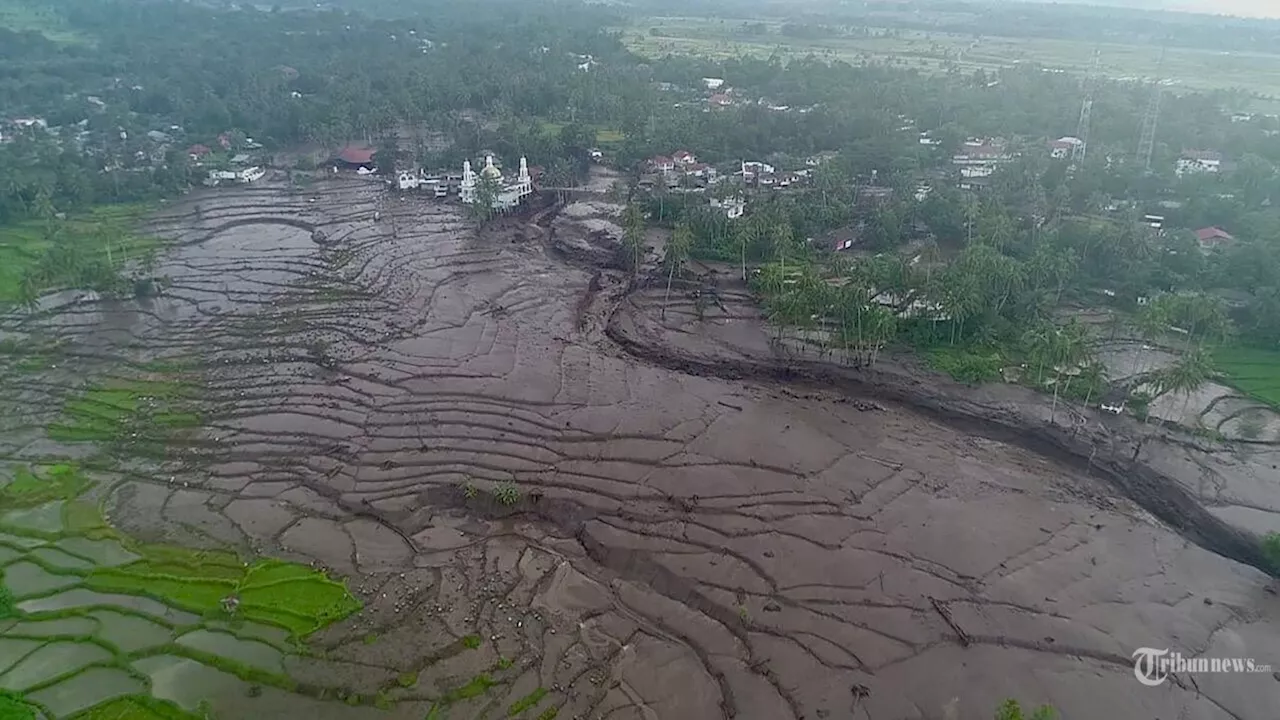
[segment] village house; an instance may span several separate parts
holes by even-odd
[[[774,166],[767,163],[755,161],[745,161],[741,163],[741,169],[739,173],[745,180],[753,180],[761,176],[771,176],[775,174],[776,170]]]
[[[745,199],[739,195],[722,199],[713,197],[708,201],[711,208],[724,211],[727,218],[732,219],[741,218],[745,212]]]
[[[894,195],[893,188],[881,186],[869,185],[857,188],[856,197],[856,204],[861,207],[874,207],[886,204],[892,200]]]
[[[374,167],[373,158],[376,152],[376,148],[366,145],[348,145],[339,152],[335,159],[334,168],[359,169],[370,170]]]
[[[995,139],[970,139],[964,143],[958,152],[952,156],[952,164],[959,168],[961,177],[958,186],[964,190],[983,190],[989,185],[990,179],[998,166],[1012,160],[1014,156],[1006,148],[1002,141]]]
[[[708,99],[708,102],[711,107],[716,107],[718,108],[727,107],[733,104],[733,100],[728,94],[722,93],[712,94]]]
[[[647,167],[651,172],[662,173],[668,173],[674,171],[675,164],[672,158],[660,155],[649,159],[646,163]]]
[[[48,129],[47,121],[42,118],[34,117],[19,117],[10,119],[9,124],[15,128],[24,129]]]
[[[805,164],[810,167],[818,167],[838,157],[839,153],[834,151],[822,151],[805,159]]]
[[[227,183],[248,184],[256,181],[265,176],[266,172],[263,168],[256,166],[235,170],[212,170],[205,181],[205,185],[216,186]]]
[[[688,151],[682,150],[678,150],[672,154],[671,159],[674,165],[678,167],[687,167],[696,164],[696,158],[694,154]]]
[[[1049,143],[1051,157],[1055,159],[1066,159],[1070,158],[1077,148],[1084,146],[1084,141],[1079,138],[1069,136],[1058,139]]]
[[[707,77],[702,79],[702,81],[706,89],[714,91],[720,89],[725,83],[724,79],[718,78]]]
[[[1206,173],[1211,174],[1220,172],[1223,159],[1222,155],[1215,151],[1193,150],[1185,150],[1177,162],[1175,173],[1179,177],[1190,174],[1199,174]]]
[[[1202,252],[1207,254],[1215,250],[1224,248],[1234,243],[1235,238],[1225,231],[1217,227],[1208,227],[1197,230],[1195,233],[1197,240]]]
[[[198,162],[210,154],[213,151],[208,147],[202,144],[194,144],[188,148],[186,152],[192,162]]]

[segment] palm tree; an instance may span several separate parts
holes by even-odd
[[[1053,404],[1051,411],[1050,424],[1055,421],[1056,412],[1063,375],[1078,371],[1077,367],[1089,359],[1089,352],[1087,332],[1083,326],[1073,319],[1065,326],[1057,330],[1054,343],[1055,377]],[[1071,379],[1067,379],[1068,387]]]
[[[791,227],[789,223],[780,223],[774,227],[770,237],[773,254],[780,265],[784,274],[786,271],[786,258],[792,253],[794,239]]]
[[[633,276],[638,276],[644,252],[644,218],[638,206],[634,203],[629,203],[625,209],[622,220],[624,237],[623,236],[624,245],[627,250]]]
[[[1212,362],[1208,353],[1203,348],[1195,347],[1180,356],[1176,362],[1159,373],[1157,380],[1158,395],[1169,393],[1185,397],[1180,417],[1185,417],[1191,396],[1212,376]]]
[[[673,278],[677,271],[681,269],[687,260],[692,244],[692,232],[688,225],[682,221],[677,226],[665,246],[664,261],[668,268],[668,280],[661,317],[664,318],[669,301]]]

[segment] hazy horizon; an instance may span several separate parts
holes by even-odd
[[[1025,2],[1034,2],[1046,4],[1069,4],[1126,7],[1140,9],[1162,10],[1273,19],[1280,18],[1280,3],[1275,0],[1018,0]]]

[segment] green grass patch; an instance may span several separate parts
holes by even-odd
[[[69,500],[77,496],[92,483],[75,466],[70,464],[54,464],[33,470],[26,467],[18,467],[12,480],[0,489],[0,509],[19,507],[33,507],[57,500]]]
[[[0,620],[18,616],[18,611],[15,605],[15,600],[12,593],[7,586],[3,584],[4,574],[3,569],[0,569]],[[0,720],[5,717],[2,711],[0,713]]]
[[[472,634],[472,635],[463,636],[462,641],[463,646],[468,649],[478,649],[483,641],[479,635]]]
[[[34,720],[38,717],[35,708],[22,701],[21,696],[6,691],[0,690],[0,720]]]
[[[608,128],[596,128],[595,143],[602,146],[619,144],[626,139],[626,135],[619,130]],[[540,127],[543,133],[549,135],[557,136],[567,123],[544,121],[540,123]]]
[[[51,41],[62,44],[76,44],[89,42],[89,38],[81,33],[71,29],[62,14],[48,5],[18,0],[0,0],[0,26],[19,32],[33,31],[42,34]],[[0,713],[0,718],[6,717]]]
[[[1000,351],[989,348],[978,348],[953,346],[932,348],[923,354],[931,368],[950,375],[955,380],[969,384],[979,384],[1001,380],[1001,372],[1004,365],[1004,359]]]
[[[159,239],[137,235],[132,230],[150,206],[139,204],[103,205],[63,221],[55,221],[51,224],[41,219],[32,219],[0,228],[0,303],[17,303],[22,301],[22,278],[45,263],[49,263],[49,271],[43,275],[35,290],[42,291],[58,287],[78,287],[87,285],[86,268],[95,263],[102,263],[111,271],[118,271],[127,263],[159,248],[162,243]],[[76,263],[52,262],[49,257],[61,246],[67,250],[64,256],[74,258]]]
[[[446,705],[477,697],[486,693],[489,689],[498,684],[487,674],[480,674],[473,678],[466,684],[450,691],[442,698],[441,702]]]
[[[194,395],[190,387],[178,381],[167,379],[128,379],[114,378],[89,386],[78,396],[67,401],[59,419],[48,428],[50,438],[67,442],[109,442],[113,441],[162,442],[173,432],[198,427],[202,422],[194,407]]]
[[[94,569],[86,579],[86,586],[97,591],[147,596],[185,610],[207,616],[217,616],[230,613],[237,617],[278,626],[301,638],[358,610],[362,606],[342,583],[331,580],[322,573],[304,566],[277,560],[259,560],[247,566],[236,556],[226,552],[192,551],[178,548],[149,546],[135,549],[144,559],[120,567]]]
[[[537,716],[537,720],[554,720],[558,715],[558,707],[549,707]]]
[[[544,687],[538,687],[532,692],[513,703],[508,709],[507,713],[508,717],[516,717],[533,708],[549,693]]]
[[[202,720],[200,717],[187,712],[170,702],[142,695],[133,695],[114,699],[93,707],[71,716],[70,720]]]
[[[598,129],[596,133],[596,142],[600,145],[605,145],[618,144],[625,141],[626,137],[624,133],[615,129]]]
[[[1216,368],[1222,375],[1225,382],[1258,401],[1280,409],[1280,351],[1236,346],[1218,348],[1212,353]]]
[[[814,54],[856,64],[867,59],[932,73],[945,73],[953,66],[968,74],[977,69],[994,70],[1029,62],[1080,73],[1091,70],[1096,51],[1101,75],[1112,77],[1161,77],[1179,81],[1177,91],[1243,88],[1273,99],[1280,95],[1280,75],[1275,54],[1255,52],[1225,53],[1209,49],[1168,47],[1165,51],[1155,45],[1111,43],[1098,43],[1091,40],[987,36],[896,28],[892,36],[877,32],[869,35],[849,34],[815,38],[801,38],[782,34],[783,21],[762,21],[744,18],[640,17],[632,27],[622,28],[622,43],[638,55],[655,58],[671,55],[689,55],[718,59],[779,55],[786,61]],[[743,23],[762,26],[764,32],[742,32]]]

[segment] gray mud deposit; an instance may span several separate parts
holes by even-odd
[[[1274,719],[1280,684],[1271,674],[1178,676],[1156,689],[1138,685],[1129,655],[1138,647],[1170,648],[1192,655],[1251,657],[1280,667],[1279,603],[1263,573],[1191,543],[1098,476],[1012,443],[974,434],[884,398],[875,402],[758,379],[689,374],[632,355],[604,330],[626,287],[623,275],[568,262],[550,248],[549,233],[519,231],[510,220],[480,233],[452,206],[387,195],[365,182],[329,181],[304,195],[266,186],[202,196],[169,209],[155,229],[182,241],[161,270],[175,281],[166,295],[143,306],[110,306],[40,321],[45,332],[69,341],[78,374],[107,362],[158,355],[199,356],[207,373],[207,422],[199,437],[113,486],[112,519],[127,529],[209,544],[227,543],[326,565],[350,577],[367,610],[320,635],[326,658],[291,670],[302,682],[343,683],[364,695],[390,687],[391,717],[422,718],[423,702],[508,658],[488,694],[457,705],[447,717],[496,717],[540,686],[549,692],[537,710],[559,705],[558,717],[622,720],[941,718],[955,697],[960,720],[988,718],[1004,697],[1055,704],[1065,718]],[[625,303],[609,325],[628,323],[651,348],[667,342],[689,357],[767,346],[765,332],[749,314],[706,319],[719,329],[704,334],[688,305],[668,311],[666,330],[657,331],[659,291],[644,291]],[[58,383],[24,390],[33,414],[56,406]],[[10,456],[33,452],[42,441],[31,432],[6,439]],[[334,717],[358,717],[371,710],[333,705]],[[220,702],[231,715],[246,712],[242,696]],[[484,641],[476,652],[456,652],[469,634]],[[319,716],[308,704],[273,716]],[[333,243],[313,243],[317,228]]]

